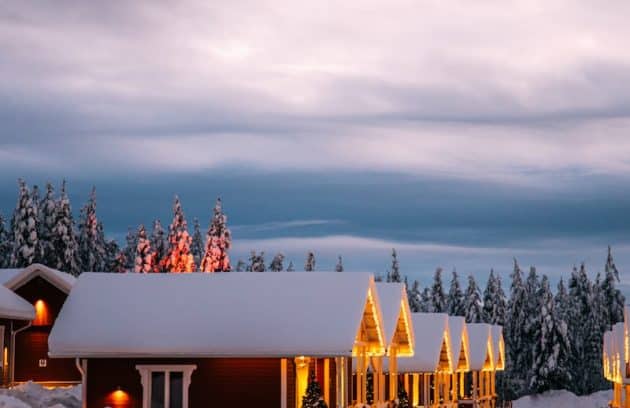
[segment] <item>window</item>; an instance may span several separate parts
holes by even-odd
[[[135,368],[140,372],[143,389],[143,408],[188,408],[188,389],[190,384],[192,372],[196,369],[196,365],[139,365]]]

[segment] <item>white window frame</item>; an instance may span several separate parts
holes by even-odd
[[[143,389],[143,408],[150,408],[152,384],[152,373],[157,372],[161,372],[165,373],[165,383],[164,388],[165,408],[169,408],[170,400],[170,372],[183,372],[182,396],[183,408],[188,408],[189,404],[189,388],[191,381],[192,372],[198,367],[195,365],[136,365],[136,369],[140,372]]]

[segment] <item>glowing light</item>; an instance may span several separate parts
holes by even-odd
[[[35,302],[35,310],[36,314],[32,324],[35,326],[42,326],[51,325],[52,323],[49,311],[48,305],[44,301],[40,299]]]
[[[130,401],[130,397],[128,393],[124,391],[119,387],[118,389],[110,393],[108,400],[108,403],[112,405],[113,408],[126,406]]]

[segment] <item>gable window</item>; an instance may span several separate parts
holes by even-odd
[[[188,408],[188,391],[190,384],[192,372],[196,369],[196,365],[139,365],[135,368],[140,372],[143,389],[143,403],[142,408]]]

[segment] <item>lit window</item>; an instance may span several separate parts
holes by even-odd
[[[143,389],[143,408],[188,408],[188,389],[190,384],[192,372],[196,369],[196,365],[139,365],[135,368],[140,372]]]

